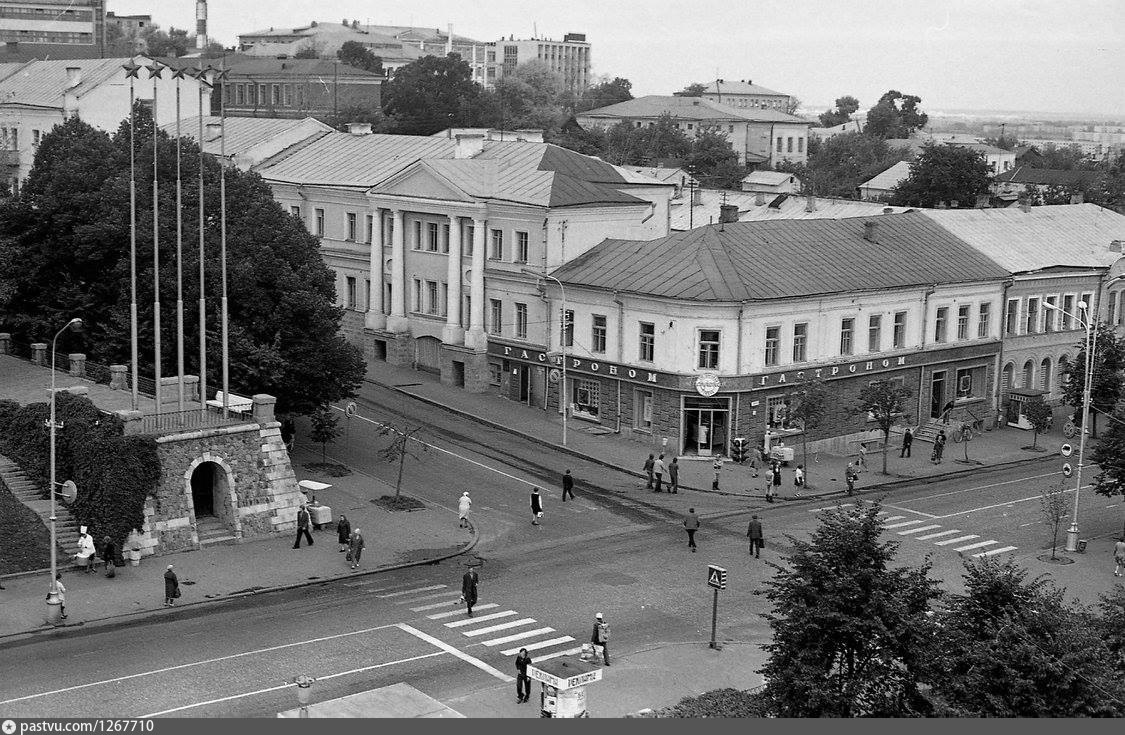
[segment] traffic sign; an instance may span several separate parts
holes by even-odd
[[[708,570],[708,585],[717,590],[726,588],[727,580],[727,571],[723,568],[713,565],[709,565]]]
[[[548,374],[548,379],[551,384],[555,384],[559,382],[561,375],[559,369],[551,369]]]
[[[1070,477],[1072,473],[1072,467],[1070,463],[1064,463],[1062,467],[1062,471],[1065,477]]]
[[[1061,455],[1065,457],[1070,457],[1074,451],[1070,443],[1065,443],[1061,445],[1060,451]]]
[[[345,415],[349,418],[357,414],[357,404],[353,401],[346,404],[344,411]]]
[[[61,490],[58,494],[62,497],[64,503],[68,505],[75,501],[77,494],[77,486],[73,481],[67,480],[61,484]]]

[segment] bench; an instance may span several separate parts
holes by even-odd
[[[253,409],[253,400],[249,398],[239,396],[232,394],[226,394],[226,398],[228,411],[241,415]],[[220,411],[223,409],[224,397],[223,391],[217,391],[213,400],[207,400],[205,405],[216,408]]]

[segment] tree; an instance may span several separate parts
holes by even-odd
[[[989,137],[984,139],[984,143],[1001,149],[1010,151],[1014,149],[1018,142],[1014,136],[1007,136],[1003,134],[997,137]]]
[[[1109,497],[1125,494],[1125,405],[1118,404],[1114,413],[1109,416],[1109,425],[1094,447],[1091,456],[1091,461],[1099,467],[1099,471],[1094,480],[1094,488],[1096,493]]]
[[[499,120],[494,121],[492,125],[506,129],[532,128],[537,129],[556,129],[566,120],[566,113],[559,101],[563,94],[563,78],[543,61],[533,60],[517,66],[514,72],[505,75],[496,82],[494,93],[499,104]]]
[[[805,470],[805,486],[811,488],[811,467],[807,459],[808,453],[807,446],[809,435],[821,425],[827,413],[831,396],[823,379],[812,378],[790,392],[786,399],[790,406],[789,417],[802,428],[802,453]]]
[[[681,92],[677,93],[679,96],[692,97],[701,97],[707,90],[709,85],[702,83],[693,83],[686,86]]]
[[[1125,690],[1114,672],[1111,655],[1088,613],[1065,603],[1063,593],[1041,578],[1026,581],[1027,573],[1010,560],[999,562],[987,556],[976,562],[966,561],[965,596],[952,598],[947,612],[940,617],[943,633],[934,652],[928,678],[935,694],[951,708],[951,714],[975,717],[1065,717],[1122,716],[1125,712]]]
[[[846,95],[836,99],[835,104],[835,108],[820,114],[819,117],[820,124],[824,127],[831,127],[842,124],[851,120],[853,114],[859,109],[860,103],[854,96]]]
[[[810,541],[789,537],[794,550],[766,583],[765,595],[773,607],[765,616],[772,630],[772,641],[764,646],[769,658],[760,673],[767,679],[765,695],[777,717],[804,717],[907,716],[926,710],[918,691],[919,677],[933,630],[926,613],[930,603],[938,594],[936,581],[929,578],[929,562],[917,569],[890,568],[898,542],[881,542],[880,504],[861,503],[857,509],[824,513]]]
[[[573,112],[578,113],[615,104],[633,99],[631,91],[632,85],[629,79],[616,77],[611,80],[604,80],[586,89],[576,101],[573,108]]]
[[[883,434],[882,461],[882,473],[887,475],[887,459],[891,429],[905,410],[905,400],[912,395],[901,382],[885,379],[874,381],[861,389],[856,413],[861,415],[866,414],[869,420],[874,421],[876,426]]]
[[[1117,336],[1113,328],[1099,322],[1096,326],[1097,331],[1090,400],[1092,425],[1091,436],[1097,437],[1097,420],[1100,413],[1107,414],[1114,410],[1122,394],[1122,370],[1125,366],[1125,344]],[[1071,365],[1063,389],[1065,403],[1075,408],[1073,421],[1077,424],[1081,424],[1086,368],[1086,339],[1077,345],[1078,353]]]
[[[1048,144],[1036,147],[1042,159],[1041,168],[1064,170],[1095,170],[1097,163],[1091,157],[1083,153],[1077,144],[1063,145]]]
[[[377,56],[367,47],[357,41],[346,41],[337,52],[337,58],[347,65],[383,76],[384,72],[381,57]]]
[[[860,184],[900,161],[905,160],[911,155],[907,148],[891,148],[885,141],[854,132],[834,136],[809,147],[807,167],[803,179],[806,190],[818,196],[855,198]],[[810,137],[810,144],[816,139]]]
[[[901,206],[914,206],[932,208],[943,202],[953,206],[954,202],[970,207],[974,205],[977,196],[988,192],[990,180],[990,171],[983,155],[968,148],[952,145],[939,145],[927,143],[911,166],[909,176],[899,184],[892,196],[892,203]]]
[[[791,115],[796,115],[802,104],[802,100],[796,97],[791,95],[787,99],[784,112]]]
[[[167,32],[160,30],[158,26],[154,24],[146,27],[141,33],[141,37],[144,42],[149,55],[159,57],[180,57],[185,55],[191,44],[186,30],[170,27]]]
[[[392,78],[383,85],[382,96],[383,113],[393,120],[396,132],[403,134],[428,135],[471,119],[473,105],[480,99],[481,87],[473,81],[471,68],[458,54],[454,53],[444,57],[426,56],[396,69]]]
[[[128,364],[130,358],[129,295],[130,291],[129,236],[129,129],[126,121],[112,137],[73,117],[43,136],[32,169],[19,195],[0,203],[0,328],[29,343],[43,339],[77,313],[86,320],[85,350],[91,362]],[[339,335],[342,310],[335,305],[334,276],[321,259],[318,240],[280,206],[260,176],[233,168],[226,171],[228,278],[234,285],[229,302],[230,382],[233,390],[244,395],[267,393],[277,396],[277,413],[307,414],[324,404],[351,396],[363,380],[363,355]],[[152,155],[152,118],[140,104],[137,109],[137,267],[140,292],[138,308],[140,373],[153,370],[152,257],[151,199],[139,194],[152,188]],[[221,385],[218,332],[221,317],[216,288],[220,282],[219,163],[206,157],[204,171],[208,349],[208,385]],[[175,143],[163,133],[159,135],[160,185],[161,303],[174,304],[176,297]],[[198,147],[188,138],[182,142],[183,242],[198,242]],[[166,375],[171,375],[177,324],[167,313],[161,323]],[[198,248],[184,248],[183,273],[198,273]],[[198,345],[199,320],[185,318],[185,345]],[[199,299],[198,280],[187,276],[182,300],[191,305]],[[63,350],[71,344],[66,335],[59,342]],[[189,352],[188,370],[198,371]]]
[[[1032,449],[1038,449],[1037,444],[1037,439],[1040,433],[1044,433],[1049,430],[1053,419],[1053,412],[1051,406],[1041,399],[1025,404],[1024,413],[1030,423],[1031,423],[1033,432],[1033,442]]]
[[[867,114],[864,131],[868,135],[879,138],[909,138],[916,131],[924,127],[928,121],[928,115],[917,110],[922,98],[914,95],[904,95],[896,90],[890,90],[883,95]]]
[[[1067,514],[1067,504],[1063,482],[1048,486],[1042,491],[1040,498],[1040,506],[1042,521],[1052,532],[1051,560],[1056,559],[1057,541],[1058,532]]]
[[[686,157],[685,164],[694,174],[701,186],[708,188],[723,188],[736,189],[740,187],[740,182],[746,175],[746,169],[738,161],[738,157],[724,133],[708,130],[696,136]]]
[[[322,444],[322,464],[326,464],[326,448],[329,443],[333,443],[342,433],[339,424],[339,419],[328,406],[321,406],[310,417],[310,439],[315,443]]]
[[[1100,631],[1100,636],[1109,650],[1113,667],[1120,674],[1125,674],[1125,586],[1118,584],[1100,596],[1097,607],[1099,614],[1095,622]]]
[[[417,461],[421,459],[412,447],[412,443],[416,444],[424,451],[428,451],[428,446],[416,438],[417,434],[422,431],[422,426],[404,427],[400,429],[394,426],[382,425],[379,431],[380,435],[391,436],[391,442],[385,447],[379,451],[379,457],[390,462],[397,462],[397,476],[395,486],[395,499],[400,498],[400,493],[405,460],[408,456]]]

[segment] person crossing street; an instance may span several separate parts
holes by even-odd
[[[659,493],[663,491],[663,476],[665,472],[665,468],[664,455],[661,453],[654,463],[653,472],[655,479],[655,492]]]
[[[647,480],[646,489],[653,489],[654,479],[655,455],[650,453],[643,466],[643,470],[647,476]]]
[[[307,545],[311,546],[314,542],[309,531],[310,515],[305,505],[301,504],[297,514],[297,532],[295,541],[292,549],[299,549],[302,536],[307,540]]]
[[[532,525],[540,525],[539,519],[543,516],[543,503],[539,487],[533,487],[530,502],[532,517]]]
[[[756,558],[759,558],[764,539],[762,527],[757,515],[753,515],[748,526],[747,536],[749,540],[749,553]]]
[[[462,595],[462,600],[466,604],[468,617],[472,617],[472,608],[477,601],[479,577],[475,569],[471,567],[463,574]]]
[[[573,492],[574,481],[570,469],[567,469],[562,479],[562,487],[563,491],[562,496],[562,501],[565,502],[569,494],[571,500],[575,499]]]
[[[668,466],[669,480],[669,492],[673,494],[678,494],[678,486],[679,466],[677,457],[673,457]]]
[[[610,628],[602,613],[596,613],[591,639],[591,643],[595,646],[595,655],[597,652],[597,648],[601,647],[605,666],[610,666],[610,658],[608,650],[608,644],[610,636]]]
[[[689,508],[689,513],[683,518],[683,524],[688,535],[688,546],[694,554],[698,550],[695,541],[695,534],[698,530],[700,526],[700,522],[699,518],[696,514],[694,508]]]

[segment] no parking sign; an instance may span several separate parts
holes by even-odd
[[[1065,477],[1070,477],[1072,473],[1072,465],[1068,462],[1063,464],[1062,471]]]

